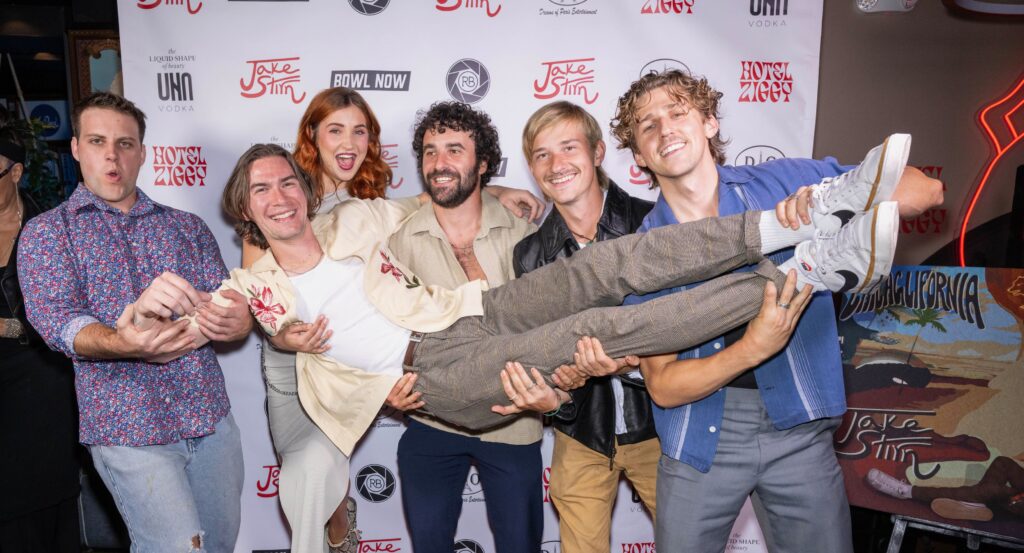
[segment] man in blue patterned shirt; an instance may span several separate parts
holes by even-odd
[[[66,202],[32,220],[22,234],[17,257],[28,319],[51,347],[73,359],[80,416],[80,439],[89,449],[97,470],[111,493],[128,528],[134,551],[197,550],[233,552],[240,521],[240,496],[243,478],[241,445],[216,356],[209,345],[195,350],[187,319],[172,321],[173,315],[196,314],[203,333],[214,340],[243,338],[253,327],[244,298],[238,293],[224,294],[233,302],[226,308],[209,303],[210,294],[228,275],[214,237],[198,216],[155,203],[135,185],[145,157],[145,116],[130,100],[102,92],[83,99],[74,109],[72,152],[81,165],[82,183]],[[133,320],[135,305],[167,318],[143,330]]]
[[[678,552],[724,551],[732,525],[745,499],[755,490],[762,500],[777,551],[842,553],[852,551],[849,510],[841,474],[832,447],[832,432],[846,408],[835,319],[830,293],[816,293],[786,348],[773,356],[740,329],[690,350],[642,359],[641,368],[654,404],[654,417],[663,453],[659,464],[657,490],[656,545],[659,550]],[[612,128],[621,148],[630,148],[637,163],[661,189],[661,195],[638,232],[666,225],[776,206],[781,222],[793,229],[814,222],[817,229],[837,228],[849,220],[842,216],[821,220],[821,209],[830,201],[821,190],[829,189],[832,196],[845,194],[842,186],[861,177],[830,158],[823,161],[782,159],[750,167],[723,166],[725,143],[719,133],[718,93],[706,80],[675,70],[643,76],[620,98]],[[941,184],[908,167],[891,192],[902,216],[912,216],[941,201]],[[909,135],[892,135],[888,157],[905,159],[909,152]],[[870,152],[869,159],[887,159],[886,145]],[[791,249],[770,257],[776,264],[792,257]],[[833,184],[819,190],[805,186],[824,180]],[[626,304],[647,301],[661,293],[627,300]],[[869,193],[867,204],[889,199]]]

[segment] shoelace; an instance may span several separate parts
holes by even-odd
[[[837,261],[861,248],[856,239],[858,233],[854,232],[853,225],[860,221],[853,221],[844,228],[845,232],[840,232],[832,236],[824,236],[812,244],[815,249],[818,271],[823,274],[830,271]]]
[[[847,196],[854,192],[855,187],[849,185],[846,181],[855,178],[851,175],[858,170],[856,168],[835,177],[827,177],[823,179],[820,184],[815,187],[815,193],[811,195],[815,199],[814,206],[820,213],[827,213],[831,207],[839,203]]]

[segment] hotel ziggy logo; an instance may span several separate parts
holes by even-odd
[[[459,9],[482,9],[488,17],[494,18],[500,13],[502,6],[500,0],[436,0],[435,8],[439,11],[450,12]]]
[[[794,85],[789,62],[757,61],[741,61],[740,91],[739,102],[760,103],[789,103],[793,91]]]
[[[295,104],[301,103],[307,95],[303,92],[297,96],[296,86],[300,84],[301,78],[300,70],[296,63],[300,62],[300,57],[287,57],[283,58],[274,58],[250,60],[245,62],[250,65],[249,76],[240,79],[241,95],[246,98],[257,98],[266,94],[287,96]]]
[[[581,97],[586,104],[593,104],[599,96],[598,92],[591,93],[590,89],[595,83],[594,69],[589,64],[594,63],[595,57],[541,62],[545,72],[543,80],[535,80],[533,84],[535,98],[545,100],[558,96],[568,97],[575,96]]]
[[[174,6],[182,6],[186,8],[189,14],[193,15],[197,13],[201,10],[203,3],[201,0],[193,4],[193,0],[138,0],[137,7],[148,10],[155,8],[161,5]]]
[[[640,13],[645,14],[692,14],[692,10],[695,0],[644,0]]]
[[[205,180],[207,173],[207,163],[202,153],[202,146],[152,146],[153,167],[155,174],[154,186],[189,186],[205,186]]]

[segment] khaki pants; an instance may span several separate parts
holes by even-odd
[[[556,429],[551,471],[550,496],[558,512],[562,553],[610,553],[610,536],[612,511],[619,486],[620,475],[626,475],[651,513],[652,519],[656,516],[656,483],[658,462],[661,454],[659,440],[654,438],[634,444],[617,444],[614,458],[610,460],[602,454],[592,450]]]
[[[423,411],[455,425],[482,430],[509,420],[491,411],[491,406],[509,402],[498,376],[507,361],[518,361],[549,376],[557,366],[571,361],[577,340],[585,335],[599,338],[608,356],[617,357],[629,354],[646,355],[680,351],[709,340],[752,319],[759,310],[766,282],[774,281],[781,290],[786,277],[760,254],[759,211],[662,227],[643,234],[630,235],[594,244],[572,256],[555,261],[507,284],[487,291],[483,297],[484,317],[464,317],[444,331],[427,334],[416,349],[413,364],[405,369],[419,374],[415,390],[422,392],[426,405]],[[714,278],[693,289],[670,294],[639,305],[619,306],[627,295],[648,293]],[[754,271],[717,276],[750,263],[759,263]]]

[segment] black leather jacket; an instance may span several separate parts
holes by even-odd
[[[611,383],[611,377],[591,378],[585,386],[572,392],[574,408],[553,420],[554,427],[589,448],[611,458],[615,451],[615,400]],[[580,248],[557,209],[552,211],[537,232],[523,239],[514,248],[513,261],[516,277],[562,257],[570,256]],[[653,208],[653,203],[632,197],[610,181],[602,215],[598,223],[596,240],[601,241],[632,233],[638,228],[644,217]],[[623,381],[624,402],[623,409],[627,432],[617,437],[620,444],[633,444],[655,437],[650,398],[645,389]]]
[[[28,322],[26,318],[24,303],[17,275],[17,240],[11,253],[9,262],[0,276],[0,288],[2,288],[3,297],[14,316],[20,320],[26,332],[19,340],[23,345],[41,339]],[[22,229],[31,218],[42,212],[34,200],[22,191],[19,191],[23,207],[22,222]],[[20,231],[18,236],[20,240]]]

